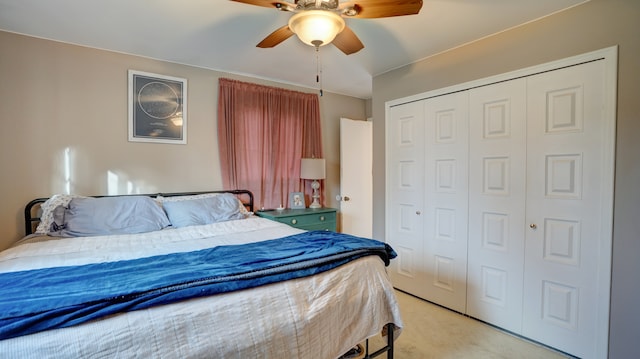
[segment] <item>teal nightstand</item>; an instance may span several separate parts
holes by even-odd
[[[270,219],[279,222],[287,224],[300,229],[309,230],[318,230],[337,231],[337,209],[331,208],[323,208],[315,209],[305,208],[303,209],[285,209],[280,211],[276,210],[264,211],[258,211],[254,213],[261,217]]]

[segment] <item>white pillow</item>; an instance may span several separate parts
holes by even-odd
[[[54,210],[59,206],[68,207],[69,202],[74,198],[86,198],[86,197],[77,195],[61,194],[57,194],[52,196],[47,200],[41,204],[40,208],[41,210],[40,221],[35,231],[36,234],[47,234],[52,233],[51,226],[54,221],[53,214],[54,216]]]

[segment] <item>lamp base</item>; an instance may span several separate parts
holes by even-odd
[[[322,205],[319,203],[317,198],[313,198],[313,202],[310,204],[309,208],[315,209],[322,208]]]
[[[309,207],[310,208],[315,209],[322,208],[322,206],[319,202],[320,194],[319,196],[318,190],[320,186],[320,183],[316,180],[314,180],[311,186],[313,190],[312,198],[313,200]]]

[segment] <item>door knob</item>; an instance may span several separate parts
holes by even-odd
[[[537,225],[534,223],[532,223],[528,226],[532,229],[537,229]]]
[[[351,199],[348,196],[344,196],[344,197],[340,195],[336,195],[336,200],[339,201],[348,201]]]

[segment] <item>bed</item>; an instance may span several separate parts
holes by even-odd
[[[354,351],[354,347],[381,333],[387,337],[387,345],[370,354],[368,347],[360,357],[393,356],[393,343],[402,330],[402,321],[393,288],[384,269],[395,254],[389,246],[380,242],[331,232],[305,231],[253,215],[253,197],[249,191],[236,190],[128,196],[82,197],[61,195],[33,200],[25,208],[25,228],[27,236],[0,254],[0,285],[4,292],[0,301],[0,358],[95,358],[99,357],[190,358],[339,358]]]

